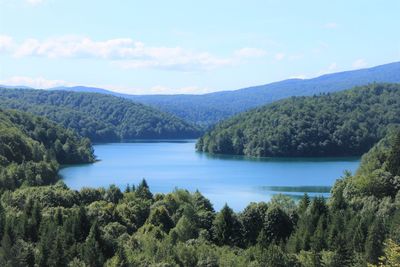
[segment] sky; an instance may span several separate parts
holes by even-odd
[[[337,0],[333,1],[317,0],[292,1],[284,0],[211,1],[159,0],[136,1],[110,0],[0,0],[0,84],[30,86],[36,88],[79,85],[100,87],[119,92],[135,94],[165,94],[188,93],[198,94],[224,90],[232,90],[255,85],[259,85],[290,78],[310,78],[329,73],[375,66],[400,60],[400,20],[399,15],[400,1],[396,0]]]

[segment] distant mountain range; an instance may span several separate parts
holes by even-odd
[[[323,75],[317,78],[307,79],[290,79],[263,85],[251,87],[230,91],[224,91],[199,95],[182,94],[176,95],[132,95],[113,92],[105,89],[81,86],[71,87],[59,87],[53,88],[50,90],[62,90],[80,92],[91,92],[114,95],[150,105],[164,111],[166,111],[186,120],[204,126],[209,126],[214,124],[237,113],[278,100],[292,96],[306,96],[315,95],[343,90],[356,86],[377,82],[400,83],[400,62],[397,62],[369,68]]]

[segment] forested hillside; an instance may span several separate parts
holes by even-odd
[[[13,189],[23,185],[42,185],[49,184],[57,180],[58,164],[88,163],[94,161],[93,149],[90,142],[87,138],[83,139],[71,130],[67,130],[60,127],[51,122],[46,119],[15,111],[5,111],[0,109],[0,191],[7,189]]]
[[[396,62],[370,68],[329,74],[310,79],[291,79],[258,86],[249,87],[231,91],[224,91],[200,95],[135,95],[121,94],[99,88],[94,88],[79,86],[70,88],[66,87],[58,88],[63,90],[67,90],[89,92],[98,92],[116,95],[156,107],[160,109],[171,113],[188,121],[196,123],[207,127],[214,124],[235,114],[282,99],[293,96],[311,96],[316,94],[340,91],[356,86],[360,86],[375,82],[396,83],[400,83],[400,62]]]
[[[212,130],[199,139],[196,146],[198,150],[213,153],[246,155],[253,156],[358,156],[363,154],[385,135],[389,127],[400,124],[400,84],[372,84],[367,86],[359,87],[346,91],[307,97],[294,97],[276,102],[238,115],[219,124]]]
[[[127,139],[149,139],[172,138],[193,138],[199,136],[200,132],[198,128],[174,116],[159,111],[153,108],[114,96],[90,93],[80,93],[61,91],[52,91],[21,89],[0,89],[0,105],[4,108],[16,109],[47,117],[49,119],[61,124],[65,127],[73,129],[83,136],[90,138],[93,142],[116,141]]]
[[[0,204],[0,266],[204,266],[305,266],[332,266],[336,267],[355,266],[398,266],[400,262],[400,182],[399,178],[400,132],[394,132],[363,157],[360,169],[354,177],[348,174],[336,183],[332,191],[332,198],[327,201],[320,197],[310,199],[306,194],[297,204],[287,196],[277,195],[269,203],[250,203],[241,213],[235,213],[227,205],[219,212],[214,211],[211,203],[198,192],[192,193],[178,189],[168,194],[152,194],[144,179],[137,187],[127,186],[124,192],[114,186],[96,189],[84,188],[79,191],[70,190],[61,182],[51,186],[28,187],[2,192]]]

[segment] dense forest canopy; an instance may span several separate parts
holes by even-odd
[[[307,194],[297,203],[286,195],[276,195],[269,202],[251,203],[241,212],[234,212],[227,204],[219,211],[215,211],[211,202],[200,193],[179,189],[167,194],[153,194],[145,180],[134,186],[127,185],[124,191],[112,184],[107,188],[83,188],[78,191],[69,189],[59,178],[57,174],[60,164],[94,162],[93,150],[89,139],[80,137],[74,130],[64,128],[45,118],[14,110],[0,110],[0,266],[185,266],[192,267],[243,266],[262,267],[266,266],[333,267],[358,266],[400,266],[400,131],[398,126],[399,102],[399,85],[382,84],[353,89],[342,93],[311,97],[293,98],[246,113],[222,124],[232,127],[241,122],[256,129],[250,134],[263,133],[258,127],[273,122],[285,126],[276,133],[285,133],[285,127],[296,125],[305,133],[296,135],[293,127],[288,130],[294,140],[317,141],[309,138],[332,138],[332,135],[318,135],[326,130],[341,129],[334,136],[349,146],[347,151],[360,151],[376,143],[362,158],[360,166],[355,174],[346,173],[334,184],[328,201],[322,197],[310,198]],[[24,90],[14,90],[21,98],[1,98],[4,103],[19,105],[21,109],[53,110],[56,114],[59,110],[92,113],[105,121],[100,107],[85,107],[91,105],[100,106],[105,103],[94,96],[88,100],[85,94],[59,93],[42,95],[36,91],[26,91],[29,99],[35,94],[35,105],[23,101]],[[112,112],[105,106],[110,115],[120,121],[121,112],[129,109],[117,109]],[[230,144],[226,140],[220,144]]]
[[[0,104],[3,108],[16,109],[47,117],[49,119],[61,124],[65,127],[73,129],[83,136],[90,138],[93,142],[116,141],[127,139],[149,139],[172,138],[193,138],[200,135],[199,128],[172,115],[157,110],[153,108],[114,96],[91,93],[80,93],[61,91],[52,91],[21,89],[3,89],[0,89]]]
[[[372,84],[367,86],[357,87],[350,90],[329,94],[306,97],[294,97],[276,102],[238,115],[219,124],[212,130],[199,139],[196,146],[199,151],[214,153],[256,156],[358,156],[363,154],[384,136],[389,128],[400,123],[400,84]]]
[[[375,82],[400,83],[400,62],[396,62],[370,68],[328,74],[310,79],[293,79],[285,80],[263,85],[256,86],[229,91],[224,91],[199,95],[182,94],[174,95],[133,95],[117,93],[103,89],[80,86],[55,88],[56,89],[86,92],[97,92],[116,95],[155,107],[173,114],[188,121],[207,127],[211,126],[220,121],[228,118],[235,114],[279,100],[293,96],[310,96],[322,93],[330,93],[347,89],[355,86],[359,86]]]
[[[44,118],[33,116],[29,114],[17,111],[6,111],[0,109],[0,190],[11,189],[24,185],[37,185],[48,184],[57,180],[58,164],[88,163],[94,161],[93,151],[90,140],[86,138],[82,138],[71,130],[67,130]]]
[[[151,194],[145,179],[136,187],[128,185],[124,192],[114,186],[96,189],[84,188],[78,191],[68,189],[62,182],[49,186],[26,187],[2,193],[0,204],[0,266],[209,266],[305,266],[333,266],[337,267],[354,266],[397,266],[400,262],[400,181],[399,177],[400,133],[395,131],[364,156],[359,171],[353,176],[349,174],[337,181],[332,191],[332,198],[327,201],[321,197],[311,199],[306,195],[297,203],[283,195],[277,195],[270,202],[250,203],[243,211],[236,213],[226,205],[217,213],[210,202],[199,192],[192,193],[179,189],[167,194]],[[376,179],[375,174],[385,179]]]

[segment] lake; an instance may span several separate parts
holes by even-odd
[[[94,145],[95,153],[99,161],[92,164],[65,166],[59,171],[65,182],[72,189],[79,189],[83,187],[107,187],[112,183],[123,189],[129,184],[137,184],[145,177],[153,193],[167,193],[177,188],[193,191],[197,189],[211,201],[217,211],[226,203],[237,211],[241,210],[251,202],[267,201],[275,194],[280,193],[299,198],[306,192],[311,196],[320,195],[329,196],[329,190],[336,180],[342,176],[345,169],[354,172],[359,164],[359,158],[266,158],[258,159],[239,156],[217,156],[200,153],[195,151],[195,140],[167,141],[139,141],[127,143],[115,143]]]

